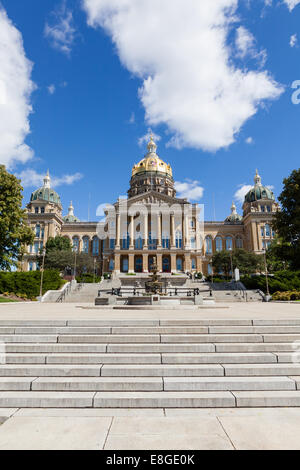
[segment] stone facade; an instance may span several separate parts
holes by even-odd
[[[60,235],[69,238],[76,251],[88,253],[96,259],[98,271],[118,273],[149,272],[154,255],[157,260],[159,270],[163,272],[201,272],[206,275],[212,273],[211,260],[214,253],[223,249],[242,248],[260,254],[268,247],[275,235],[272,229],[272,219],[279,207],[272,192],[262,185],[260,176],[256,173],[253,187],[245,197],[242,216],[238,214],[233,202],[230,215],[222,222],[210,222],[202,220],[203,210],[202,206],[176,197],[171,166],[158,157],[156,144],[151,136],[146,157],[133,167],[127,199],[118,201],[106,209],[106,221],[100,224],[96,222],[81,222],[74,214],[73,203],[70,204],[67,216],[62,217],[62,207],[59,195],[51,188],[50,175],[46,175],[43,186],[32,193],[31,199],[27,206],[28,222],[36,234],[33,246],[29,247],[22,264],[22,270],[31,270],[38,269],[36,255],[45,245],[48,238]]]

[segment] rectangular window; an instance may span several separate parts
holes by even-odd
[[[264,227],[261,227],[261,236],[264,237],[265,236],[265,232]]]
[[[110,249],[113,250],[115,247],[115,239],[110,239],[109,244]]]
[[[192,238],[191,239],[191,249],[196,249],[196,238],[194,237]]]
[[[35,242],[34,245],[34,253],[37,254],[39,253],[39,242]]]

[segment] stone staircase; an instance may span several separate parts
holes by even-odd
[[[300,340],[300,320],[236,320],[232,319],[182,320],[38,320],[32,321],[0,320],[0,408],[172,408],[295,407],[300,406],[300,355],[295,355],[296,342]]]
[[[100,288],[100,283],[94,283],[96,284],[91,283],[87,284],[81,284],[65,298],[65,302],[68,303],[94,303],[95,299],[98,295],[98,291],[101,287]]]

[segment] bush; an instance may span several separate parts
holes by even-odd
[[[275,292],[272,297],[273,300],[282,301],[295,301],[300,300],[300,291],[293,291],[289,292]]]
[[[300,272],[286,271],[280,271],[273,276],[269,276],[268,280],[269,282],[269,289],[271,294],[282,292],[287,292],[300,291]],[[241,280],[245,287],[252,290],[259,289],[266,293],[266,279],[265,275],[260,275],[258,276],[242,276]]]
[[[41,273],[38,271],[34,271],[30,272],[0,272],[0,293],[3,294],[9,292],[24,298],[34,298],[38,296],[40,292],[40,287]],[[43,278],[43,294],[49,290],[57,290],[62,286],[63,282],[58,271],[49,270],[45,270]],[[23,297],[25,293],[26,297]]]
[[[94,275],[92,274],[83,274],[79,276],[76,276],[76,281],[79,283],[94,283]],[[97,276],[95,276],[95,283],[97,283],[101,282],[101,277]]]

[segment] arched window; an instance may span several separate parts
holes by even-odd
[[[35,207],[35,214],[38,214],[39,212],[39,208],[37,207]]]
[[[33,263],[31,260],[29,263],[28,269],[29,271],[33,271]]]
[[[43,207],[41,207],[41,214],[44,214],[45,212],[45,208]]]
[[[265,227],[265,235],[266,237],[270,237],[271,235],[270,225],[268,224],[266,224]]]
[[[86,254],[90,253],[89,252],[89,238],[90,237],[86,236],[84,237],[83,238],[83,243],[82,252]]]
[[[130,241],[129,233],[125,233],[123,234],[122,243],[122,249],[127,250],[129,249]]]
[[[44,239],[45,228],[43,226],[41,229],[41,239]]]
[[[180,248],[181,250],[182,246],[182,233],[180,231],[176,231],[176,232],[175,236],[176,248]]]
[[[212,254],[212,238],[209,236],[207,236],[205,240],[206,244],[206,254]]]
[[[227,236],[226,239],[226,249],[227,251],[231,251],[233,248],[233,240],[231,236]]]
[[[165,248],[169,249],[170,247],[170,242],[169,235],[167,233],[163,233],[162,236],[162,247]]]
[[[156,233],[154,232],[149,232],[149,236],[148,243],[149,250],[156,250],[157,248],[157,244]]]
[[[219,252],[223,250],[223,241],[221,237],[219,236],[217,237],[216,238],[216,251]]]
[[[191,266],[192,270],[196,270],[197,269],[196,264],[196,260],[197,259],[193,258],[191,260]]]
[[[73,250],[77,252],[78,254],[79,250],[79,239],[76,235],[75,238],[74,236],[72,240],[73,242]]]
[[[138,231],[137,238],[135,240],[135,249],[141,250],[143,247],[143,240],[141,235]]]
[[[243,240],[239,235],[236,239],[236,248],[241,249],[243,248]]]
[[[37,224],[35,228],[35,234],[38,239],[40,236],[40,224]]]
[[[112,257],[109,262],[109,271],[113,271],[114,269],[114,260]]]
[[[93,256],[98,256],[99,254],[99,240],[97,236],[95,236],[94,238],[93,236],[92,245],[92,250]]]

